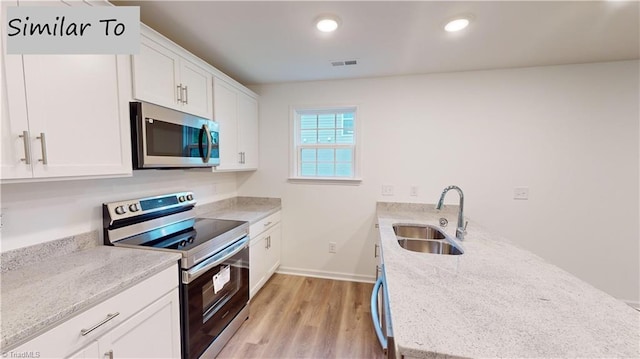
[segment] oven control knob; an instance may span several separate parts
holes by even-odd
[[[127,212],[126,208],[123,206],[119,206],[115,208],[115,210],[116,214],[117,214],[121,215]]]
[[[179,202],[184,202],[186,200],[185,196],[179,196],[179,199],[178,197]]]
[[[182,240],[180,243],[180,247],[182,247],[186,246],[187,242],[188,241]]]
[[[135,212],[139,211],[139,207],[137,203],[136,203],[129,205],[129,209],[131,212]]]
[[[189,243],[193,243],[194,241],[194,237],[189,237],[187,241]]]
[[[186,197],[188,201],[192,201],[193,200],[193,196],[192,194],[188,194]]]

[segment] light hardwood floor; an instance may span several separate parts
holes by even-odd
[[[373,284],[340,281],[278,274],[274,274],[250,303],[250,316],[221,352],[217,358],[384,358],[372,325],[369,300]]]

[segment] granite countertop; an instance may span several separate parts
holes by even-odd
[[[225,200],[216,202],[209,204],[196,207],[198,212],[198,217],[210,218],[234,220],[247,221],[253,224],[268,216],[281,210],[282,208],[280,198],[243,197],[235,197]]]
[[[461,244],[464,255],[439,255],[407,251],[399,246],[392,228],[393,223],[414,223],[438,225],[438,218],[445,217],[450,223],[444,230],[454,239],[457,216],[457,206],[448,206],[440,212],[435,210],[433,205],[411,205],[378,203],[377,213],[382,252],[387,282],[393,331],[399,353],[408,357],[425,358],[533,357],[640,358],[640,313],[631,307],[529,252],[518,248],[505,239],[497,237],[476,223],[469,222],[467,234]]]
[[[76,314],[101,302],[169,267],[180,259],[180,254],[163,252],[121,248],[99,245],[96,231],[92,244],[68,253],[46,256],[42,255],[42,247],[64,250],[61,246],[49,243],[33,248],[19,249],[20,256],[3,253],[3,270],[1,274],[1,295],[2,299],[1,316],[2,321],[1,346],[3,353],[16,347],[69,319]],[[29,263],[17,263],[31,258],[38,259]]]

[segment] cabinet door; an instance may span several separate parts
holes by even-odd
[[[124,174],[131,173],[129,130],[129,125],[126,102],[120,103],[120,92],[123,88],[122,83],[127,81],[122,72],[128,72],[126,58],[112,55],[23,55],[26,97],[28,105],[34,177],[82,176]]]
[[[184,88],[183,95],[183,107],[182,111],[197,115],[203,117],[213,119],[211,88],[211,75],[207,72],[196,65],[185,60],[181,60],[180,73],[180,80],[181,84]]]
[[[107,357],[120,358],[180,358],[180,336],[179,299],[178,290],[176,288],[115,328],[99,340],[101,354]]]
[[[280,223],[278,223],[269,230],[268,237],[268,241],[269,243],[267,251],[265,267],[266,274],[265,283],[280,265],[281,249],[281,227]]]
[[[133,59],[133,95],[136,99],[153,103],[167,107],[180,110],[182,105],[178,100],[179,92],[179,60],[177,55],[168,49],[143,36],[141,38],[140,53],[132,57]]]
[[[218,122],[220,131],[220,164],[217,170],[233,170],[239,168],[240,157],[237,145],[237,90],[231,85],[218,78],[214,78],[213,93],[214,120]]]
[[[0,69],[2,77],[2,93],[1,141],[0,173],[2,179],[32,178],[32,170],[31,159],[27,159],[26,153],[29,149],[29,136],[22,138],[24,131],[29,131],[23,76],[22,55],[6,55],[4,27],[0,27],[0,41],[2,45],[2,65]],[[2,22],[6,24],[6,6],[17,6],[17,1],[2,1]]]
[[[255,238],[251,240],[249,257],[250,259],[250,276],[249,280],[250,288],[250,298],[252,298],[259,290],[265,282],[266,268],[267,244],[266,237],[266,233],[262,233]]]
[[[257,169],[259,164],[258,133],[258,103],[256,99],[240,92],[238,94],[238,150],[243,153],[244,160],[242,165],[243,169]]]
[[[94,341],[85,347],[74,353],[69,356],[68,359],[91,359],[100,358],[100,353],[98,341]]]

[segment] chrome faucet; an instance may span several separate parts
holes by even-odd
[[[464,220],[464,197],[463,192],[460,187],[454,185],[450,185],[444,189],[436,206],[436,209],[440,210],[442,208],[445,195],[449,190],[454,189],[459,193],[460,200],[459,204],[458,221],[457,220],[456,237],[458,239],[463,240],[466,233],[466,229],[468,222],[463,224]]]

